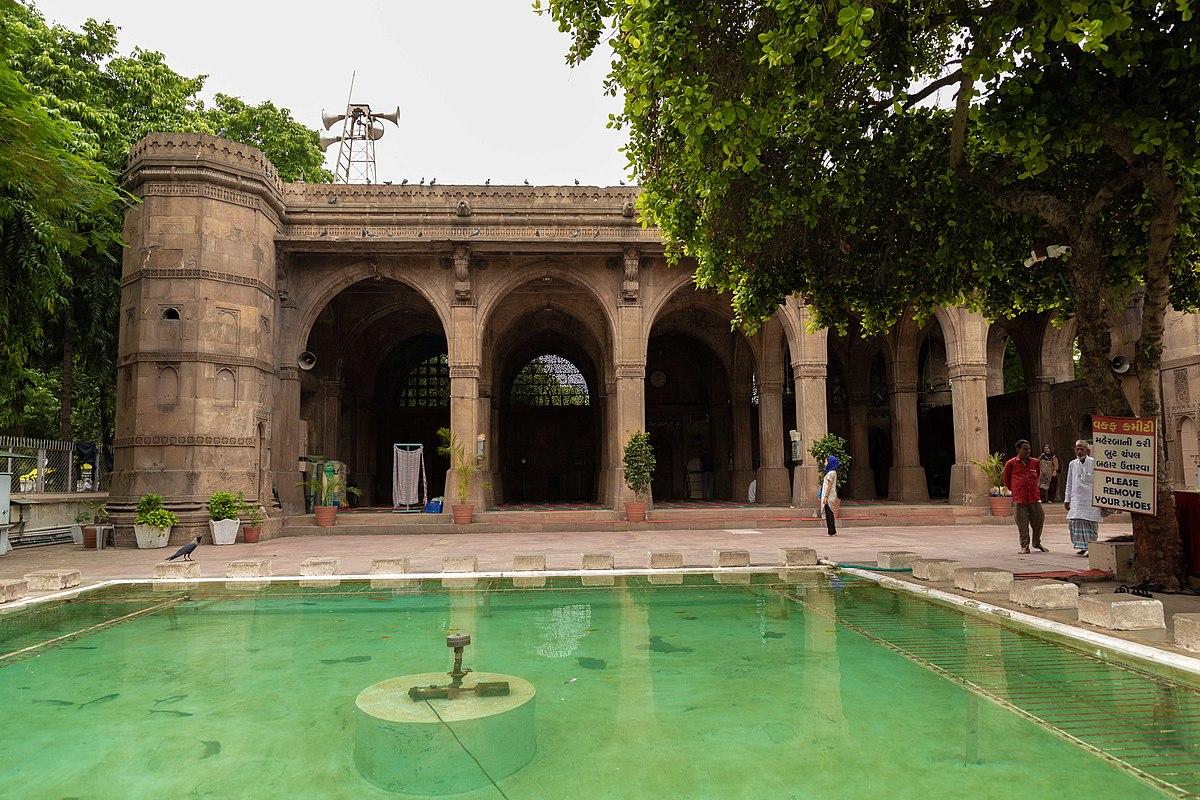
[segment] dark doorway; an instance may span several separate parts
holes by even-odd
[[[376,433],[374,439],[378,466],[374,478],[373,494],[377,505],[391,505],[393,445],[399,443],[418,443],[423,445],[429,497],[443,496],[449,461],[436,452],[440,443],[437,430],[450,424],[449,407],[450,383],[446,341],[442,336],[418,335],[401,342],[384,358],[378,373],[375,396]]]

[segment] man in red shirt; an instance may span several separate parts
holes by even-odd
[[[1029,527],[1032,523],[1032,546],[1042,552],[1048,552],[1048,548],[1041,545],[1041,537],[1044,521],[1044,512],[1041,502],[1039,483],[1040,475],[1040,461],[1030,457],[1031,447],[1029,441],[1021,439],[1016,442],[1017,455],[1006,462],[1004,468],[1004,483],[1012,494],[1015,520],[1018,528],[1022,555],[1030,553]]]

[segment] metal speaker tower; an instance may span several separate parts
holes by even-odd
[[[343,122],[342,134],[334,137],[320,136],[320,143],[323,149],[335,143],[341,143],[335,169],[335,182],[348,184],[353,183],[372,184],[377,183],[375,149],[375,142],[384,135],[382,120],[387,120],[398,126],[399,108],[389,113],[373,113],[369,104],[348,102],[345,113],[336,115],[322,112],[322,123],[327,131],[338,122]]]

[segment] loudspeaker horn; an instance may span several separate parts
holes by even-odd
[[[1110,366],[1113,372],[1119,375],[1125,374],[1129,372],[1132,366],[1129,360],[1122,356],[1118,355],[1113,357],[1110,362]]]
[[[298,356],[297,363],[300,369],[307,371],[313,370],[316,364],[316,359],[315,355],[308,351],[304,351]]]
[[[370,124],[367,129],[367,136],[372,140],[380,140],[384,134],[385,130],[383,125],[372,119]]]
[[[322,149],[326,149],[331,145],[342,141],[343,137],[339,135],[334,137],[319,136],[319,144]]]
[[[345,119],[345,114],[328,114],[322,109],[321,118],[326,130],[328,130],[335,124]]]
[[[398,120],[400,113],[399,107],[397,107],[394,112],[383,114],[372,114],[375,118],[387,120],[398,126]]]

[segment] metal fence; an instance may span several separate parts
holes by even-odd
[[[11,489],[13,495],[89,492],[107,492],[109,479],[107,460],[102,447],[91,443],[8,436],[0,436],[0,471],[12,474]]]

